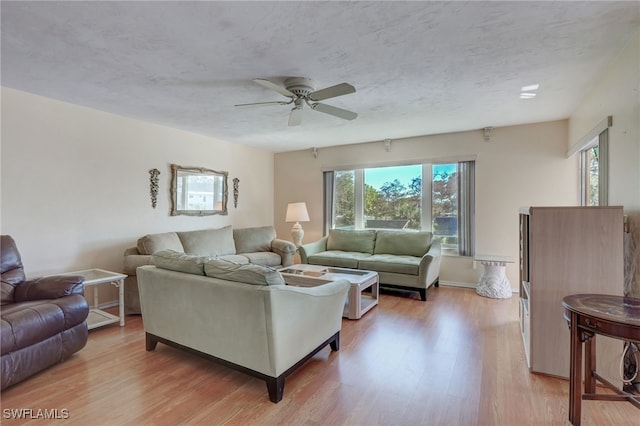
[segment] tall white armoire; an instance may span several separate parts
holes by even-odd
[[[569,377],[569,328],[563,316],[562,298],[570,294],[589,293],[623,295],[624,280],[623,261],[623,207],[531,207],[521,209],[519,217],[520,229],[520,321],[529,371],[565,378]],[[621,386],[619,374],[619,363],[623,347],[621,341],[601,336],[597,336],[597,368],[599,373],[616,385]]]

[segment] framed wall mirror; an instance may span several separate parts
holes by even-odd
[[[173,164],[171,166],[172,172],[171,195],[172,199],[171,216],[182,215],[202,216],[219,214],[223,215],[227,214],[228,187],[227,182],[228,172],[218,171],[203,168],[185,167]]]

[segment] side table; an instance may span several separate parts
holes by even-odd
[[[110,283],[118,288],[119,296],[119,316],[113,315],[98,308],[98,289],[94,287],[93,306],[90,311],[87,321],[88,329],[92,329],[106,325],[119,322],[120,326],[125,326],[124,305],[124,280],[128,275],[100,269],[88,269],[79,271],[69,272],[59,275],[77,275],[85,277],[84,286],[96,286],[106,283]]]
[[[613,295],[593,294],[575,294],[563,297],[564,316],[570,328],[570,347],[569,420],[572,424],[577,426],[581,424],[581,404],[583,400],[627,401],[640,409],[640,397],[623,391],[596,372],[596,335],[598,334],[621,340],[640,343],[640,299]],[[597,381],[614,391],[617,395],[605,394],[598,394],[596,386]],[[584,379],[584,392],[580,391]],[[581,370],[584,361],[584,377]],[[583,357],[583,343],[585,348]]]
[[[513,263],[512,259],[504,256],[484,255],[477,255],[474,259],[482,264],[484,268],[476,291],[478,295],[486,297],[504,299],[512,297],[512,291],[510,283],[506,276],[506,267],[507,263]]]

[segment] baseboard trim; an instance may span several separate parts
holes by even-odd
[[[474,289],[478,288],[476,283],[466,283],[462,282],[446,281],[440,280],[440,285],[442,286],[446,286],[457,287]],[[514,294],[518,294],[518,291],[512,289],[512,293]]]
[[[109,302],[106,303],[100,304],[98,306],[99,309],[105,309],[113,307],[117,307],[119,305],[119,301],[117,300]]]
[[[478,285],[474,283],[457,282],[440,280],[440,285],[447,286],[455,287],[470,288],[475,289]]]

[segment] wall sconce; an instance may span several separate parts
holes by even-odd
[[[386,152],[390,152],[392,139],[385,139],[384,142],[385,150]]]
[[[156,168],[149,170],[150,178],[150,192],[152,208],[156,209],[157,203],[157,197],[159,186],[158,182],[159,180],[160,171]]]
[[[318,149],[315,147],[313,147],[312,150],[312,154],[314,158],[317,158],[318,154]]]
[[[299,222],[307,222],[310,220],[305,202],[297,202],[295,203],[289,203],[287,207],[286,216],[285,222],[294,222],[296,223],[292,226],[291,233],[293,243],[298,247],[302,244],[302,241],[304,234],[302,227]]]

